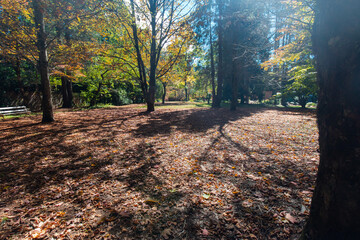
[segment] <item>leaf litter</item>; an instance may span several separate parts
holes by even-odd
[[[50,124],[39,124],[40,116],[33,116],[0,122],[0,216],[1,220],[0,239],[229,239],[297,239],[308,215],[318,164],[317,142],[318,136],[315,115],[312,111],[281,110],[266,108],[242,108],[234,112],[224,109],[160,109],[150,114],[144,113],[142,109],[127,107],[56,113],[57,122]]]

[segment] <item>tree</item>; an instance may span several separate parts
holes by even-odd
[[[147,112],[155,111],[155,101],[156,83],[158,69],[158,65],[161,57],[161,53],[172,38],[181,32],[184,32],[188,26],[186,23],[186,18],[192,10],[191,5],[191,1],[170,0],[154,0],[138,1],[130,0],[129,2],[123,1],[129,13],[124,18],[131,30],[127,31],[128,35],[132,41],[136,54],[138,73],[138,77],[147,105]],[[141,36],[146,36],[148,39],[142,39]]]
[[[40,0],[33,0],[33,5],[35,25],[37,30],[37,40],[36,45],[39,53],[38,64],[38,69],[40,76],[42,88],[42,105],[43,115],[42,122],[50,122],[54,121],[53,107],[52,100],[51,89],[49,77],[49,68],[48,51],[47,34],[45,28],[45,15],[44,17],[45,8],[44,3]]]
[[[316,56],[319,87],[318,119],[320,152],[320,164],[309,217],[301,239],[357,239],[360,235],[360,184],[360,100],[359,96],[360,88],[360,49],[359,45],[360,33],[360,1],[356,0],[318,0],[313,38],[314,50]]]
[[[31,23],[32,19],[30,8],[27,0],[15,1],[1,1],[0,26],[0,50],[1,62],[8,64],[12,67],[16,75],[15,77],[16,85],[23,100],[23,104],[27,105],[24,88],[25,86],[25,82],[23,78],[24,67],[32,64],[36,66],[36,57],[37,53],[34,47],[34,39],[36,39],[36,31]]]
[[[268,44],[267,37],[263,37],[268,33],[268,28],[267,19],[264,15],[264,3],[245,0],[230,0],[226,6],[225,17],[226,25],[223,38],[224,44],[223,50],[225,54],[223,58],[224,64],[224,96],[231,100],[230,110],[235,110],[238,103],[239,94],[243,103],[248,103],[250,95],[250,81],[255,75],[257,71],[249,71],[254,67],[259,65],[262,59],[262,50],[266,48]]]
[[[51,89],[49,77],[50,72],[49,69],[49,53],[59,37],[65,30],[70,28],[73,23],[83,18],[96,14],[97,9],[101,7],[102,0],[81,1],[69,0],[20,0],[13,4],[13,1],[5,0],[1,3],[4,11],[2,12],[3,16],[1,24],[3,29],[5,23],[9,31],[1,33],[8,39],[13,39],[22,51],[17,51],[22,58],[33,60],[36,64],[41,81],[42,91],[42,98],[43,122],[50,122],[54,121]],[[9,47],[11,52],[12,46],[0,41],[2,46]],[[22,21],[9,21],[8,19],[18,19],[26,19]],[[36,49],[35,53],[30,55],[33,49]]]
[[[300,105],[305,106],[310,95],[316,95],[317,91],[315,73],[315,63],[311,47],[311,35],[314,18],[313,0],[289,0],[274,4],[275,9],[276,20],[274,38],[274,52],[269,60],[262,64],[263,68],[270,73],[275,90],[281,92],[281,105],[286,106],[288,97],[295,97],[299,99]]]

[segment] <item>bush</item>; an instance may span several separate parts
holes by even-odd
[[[131,99],[128,97],[127,92],[123,89],[112,89],[110,92],[111,99],[111,103],[116,106],[127,105],[127,104],[131,104],[133,103]]]

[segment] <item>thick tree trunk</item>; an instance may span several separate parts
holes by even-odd
[[[149,101],[148,99],[147,104],[147,112],[151,112],[155,111],[155,102],[153,101]]]
[[[43,115],[42,122],[53,122],[54,120],[52,99],[50,82],[49,77],[47,48],[46,37],[47,35],[45,31],[44,12],[44,7],[42,1],[38,0],[33,0],[33,5],[35,22],[37,30],[37,47],[39,52],[38,69],[40,75],[42,87],[42,105]]]
[[[309,218],[301,239],[359,239],[360,233],[360,119],[360,49],[359,45],[360,33],[360,0],[318,0],[318,9],[315,22],[313,39],[315,52],[317,59],[318,80],[320,88],[319,94],[318,117],[320,152],[320,162],[315,191],[313,197]]]

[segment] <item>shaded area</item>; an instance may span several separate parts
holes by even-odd
[[[3,219],[3,227],[0,232],[1,239],[13,236],[24,238],[39,233],[43,238],[67,238],[80,239],[84,238],[137,239],[234,239],[251,238],[266,239],[270,238],[283,239],[295,238],[301,229],[307,214],[317,165],[316,134],[314,114],[263,108],[244,108],[232,113],[226,109],[162,109],[147,115],[142,110],[122,107],[75,112],[59,112],[56,116],[59,121],[53,124],[38,124],[39,117],[33,116],[13,121],[9,120],[0,122],[0,152],[0,187],[1,193],[0,214]],[[289,215],[297,219],[291,223]]]

